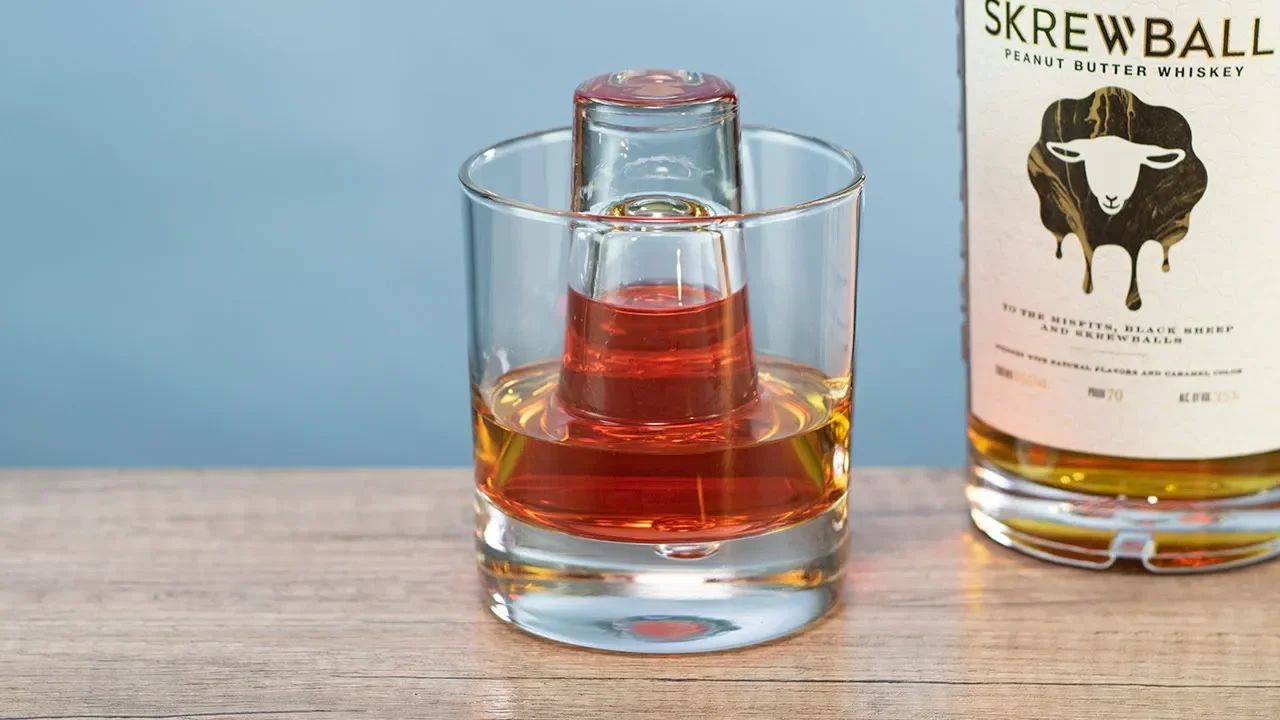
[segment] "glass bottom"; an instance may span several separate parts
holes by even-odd
[[[819,516],[794,526],[753,537],[708,543],[639,544],[587,539],[531,525],[506,515],[479,492],[476,497],[477,546],[486,602],[495,616],[537,636],[581,647],[628,653],[693,653],[725,650],[762,643],[795,633],[825,615],[838,603],[848,547],[847,506],[843,499]]]
[[[1086,494],[1043,485],[1018,476],[984,461],[975,453],[966,493],[975,525],[996,542],[1041,559],[1082,568],[1106,569],[1124,561],[1155,573],[1188,573],[1230,569],[1280,556],[1280,488],[1241,497],[1194,500],[1174,500]]]

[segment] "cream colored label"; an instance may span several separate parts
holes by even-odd
[[[1280,449],[1280,54],[1280,0],[1205,1],[1055,0],[1036,2],[964,0],[967,150],[969,346],[972,410],[982,421],[1012,435],[1059,448],[1114,456],[1174,459],[1245,455]]]

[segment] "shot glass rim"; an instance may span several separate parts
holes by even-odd
[[[626,218],[624,223],[630,226],[659,225],[693,225],[704,226],[717,223],[775,219],[780,216],[806,212],[837,203],[859,192],[865,184],[866,176],[862,163],[852,152],[841,146],[818,138],[765,125],[743,125],[743,133],[781,135],[789,140],[815,145],[843,159],[851,170],[852,179],[841,187],[827,194],[797,203],[756,211],[706,216],[695,218]],[[533,214],[573,220],[600,223],[617,224],[622,218],[547,207],[504,196],[482,185],[473,175],[473,169],[490,155],[523,143],[563,134],[572,136],[572,128],[564,126],[527,133],[498,142],[469,155],[458,170],[458,179],[468,193],[493,203]]]

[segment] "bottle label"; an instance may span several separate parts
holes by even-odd
[[[981,421],[1016,437],[1068,450],[1131,458],[1182,459],[1247,455],[1280,449],[1280,0],[1244,0],[1189,3],[1128,0],[963,0],[968,238],[967,252],[971,410]]]

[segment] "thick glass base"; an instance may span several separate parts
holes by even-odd
[[[724,650],[761,643],[794,633],[823,616],[837,604],[848,547],[847,513],[844,499],[818,517],[801,524],[762,535],[716,543],[647,545],[585,539],[535,526],[510,518],[478,492],[476,501],[477,545],[486,601],[495,616],[535,635],[573,645],[609,651],[643,653],[692,653]]]
[[[981,461],[975,454],[967,494],[973,520],[977,527],[998,543],[1044,560],[1083,568],[1106,569],[1121,561],[1131,561],[1154,573],[1185,573],[1229,569],[1280,556],[1280,488],[1242,497],[1195,500],[1176,500],[1097,495],[1069,491],[1033,482]]]

